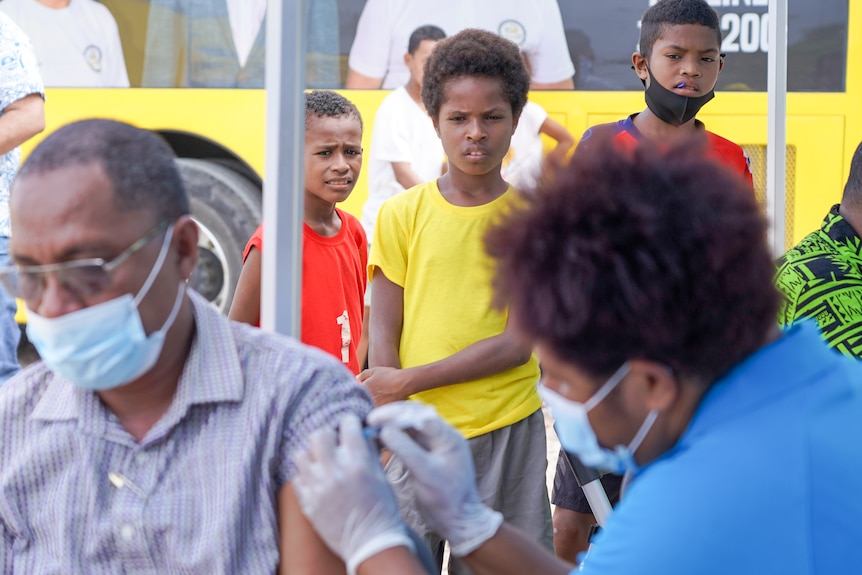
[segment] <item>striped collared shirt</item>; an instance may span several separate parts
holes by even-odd
[[[368,395],[344,367],[324,353],[289,339],[226,320],[197,294],[191,294],[197,330],[171,407],[138,444],[94,393],[84,391],[37,363],[0,387],[0,524],[3,540],[0,562],[1,573],[52,574],[171,574],[274,573],[279,562],[277,492],[294,475],[293,455],[305,447],[310,431],[331,424],[347,411],[364,415],[372,405]]]

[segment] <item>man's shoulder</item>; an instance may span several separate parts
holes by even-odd
[[[821,228],[809,233],[795,245],[789,249],[777,260],[778,277],[803,267],[809,267],[823,261],[840,257],[840,253],[836,244]]]
[[[40,360],[23,369],[0,386],[0,417],[3,421],[0,425],[8,425],[10,420],[21,420],[29,418],[53,380],[53,372]]]
[[[354,383],[349,373],[345,376],[343,366],[328,354],[286,335],[270,332],[245,324],[224,319],[229,322],[241,376],[244,383],[246,399],[258,398],[264,402],[271,401],[275,410],[294,409],[289,406],[295,398],[304,396],[310,392],[317,393],[324,389],[335,397],[343,387]],[[209,355],[213,362],[217,359],[215,355]],[[218,358],[223,363],[226,358]]]

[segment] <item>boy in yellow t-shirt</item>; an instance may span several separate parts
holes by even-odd
[[[422,97],[449,161],[449,171],[437,180],[417,186],[385,202],[379,212],[369,263],[369,275],[374,281],[368,369],[359,375],[378,405],[410,397],[431,404],[470,440],[480,492],[487,503],[550,549],[552,538],[549,504],[545,484],[546,452],[544,423],[536,390],[539,370],[530,348],[521,343],[507,324],[507,312],[494,309],[492,298],[492,265],[484,250],[483,238],[486,230],[517,201],[516,192],[501,178],[501,165],[527,97],[529,78],[516,45],[494,34],[478,30],[467,30],[439,42],[426,66]],[[414,507],[405,469],[396,457],[387,464],[387,475],[395,487],[405,517],[440,556],[442,540],[427,529]],[[449,573],[468,572],[453,561]]]

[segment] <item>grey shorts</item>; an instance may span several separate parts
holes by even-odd
[[[486,504],[502,513],[506,521],[532,536],[549,550],[553,551],[553,536],[549,500],[546,484],[546,442],[544,418],[541,409],[514,424],[468,440],[472,452],[479,492]],[[415,505],[415,499],[409,473],[398,458],[393,455],[386,467],[386,475],[396,494],[405,522],[421,536],[437,556],[443,540],[429,529]],[[470,572],[454,561],[450,566],[450,573],[464,574]]]

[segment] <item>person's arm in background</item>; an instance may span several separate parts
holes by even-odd
[[[369,336],[370,306],[366,305],[368,301],[367,292],[369,285],[367,278],[369,247],[367,237],[364,230],[358,222],[357,249],[360,262],[360,266],[362,271],[361,275],[364,281],[362,291],[359,295],[361,300],[359,307],[362,312],[361,332],[356,351],[358,367],[360,371],[364,369],[368,358]]]
[[[260,300],[261,278],[261,266],[262,252],[253,246],[249,251],[242,268],[228,315],[229,319],[250,324],[256,326],[260,325]]]
[[[1,14],[4,40],[7,44],[3,46],[4,70],[0,78],[0,146],[0,154],[7,154],[45,129],[44,102],[44,87],[38,69],[38,62],[28,37],[5,13]]]
[[[543,0],[529,5],[529,10],[538,10],[542,12],[544,27],[539,34],[540,41],[526,56],[531,72],[531,89],[538,90],[571,90],[575,89],[573,77],[575,73],[569,50],[558,2],[554,0]]]
[[[5,154],[13,150],[37,134],[43,131],[45,127],[44,106],[44,99],[40,93],[31,93],[11,103],[5,107],[0,115],[0,154]]]
[[[380,89],[382,85],[383,79],[382,77],[377,78],[364,75],[352,69],[349,68],[345,84],[345,89]]]
[[[391,162],[391,163],[395,177],[398,182],[405,190],[425,182],[415,173],[415,172],[409,162]]]
[[[540,128],[540,133],[549,136],[557,142],[556,146],[545,156],[545,162],[552,166],[560,166],[564,164],[569,151],[574,145],[574,138],[564,126],[547,116]]]
[[[387,13],[387,0],[368,0],[363,8],[358,21],[355,37],[349,53],[348,64],[348,72],[345,85],[347,89],[380,89],[388,67],[391,38]]]
[[[402,287],[389,280],[381,270],[377,268],[373,278],[373,287],[371,296],[373,313],[369,325],[369,368],[375,368],[379,367],[400,369],[401,365],[399,354],[404,311],[403,300],[404,291]],[[360,374],[360,382],[369,370]]]
[[[389,365],[378,363],[373,354],[371,367],[360,374],[359,380],[366,385],[374,397],[376,406],[404,399],[418,392],[481,378],[505,371],[526,363],[531,358],[532,348],[523,344],[509,323],[502,333],[476,342],[450,356],[429,364],[398,370],[399,365]],[[377,291],[379,287],[376,275],[374,290],[372,296],[376,319],[377,311]],[[375,338],[379,335],[371,328],[372,350],[376,346]],[[398,332],[400,337],[400,323]]]

